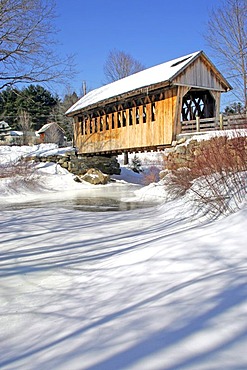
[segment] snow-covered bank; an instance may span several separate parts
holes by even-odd
[[[212,222],[193,210],[187,196],[164,202],[151,208],[120,212],[84,212],[70,209],[41,207],[12,210],[5,210],[2,204],[45,197],[48,201],[58,197],[65,200],[82,191],[93,197],[98,192],[111,193],[113,188],[127,187],[126,181],[131,173],[126,167],[120,182],[97,187],[91,185],[74,182],[73,176],[54,164],[40,164],[39,172],[44,183],[34,190],[21,188],[12,189],[2,185],[9,179],[1,179],[0,239],[0,369],[41,370],[47,369],[60,370],[113,370],[128,369],[137,370],[176,370],[180,369],[199,370],[239,370],[247,368],[247,253],[246,243],[247,211],[246,206],[231,216]],[[142,199],[154,196],[166,199],[164,188],[159,184],[152,184],[137,191],[135,197]],[[136,183],[139,175],[134,175]]]
[[[37,181],[32,182],[29,187],[28,184],[14,178],[0,178],[0,198],[2,205],[36,201],[43,199],[48,202],[51,198],[62,199],[70,199],[77,196],[88,195],[88,197],[98,196],[109,197],[118,192],[119,198],[123,201],[130,201],[128,200],[162,202],[164,199],[164,189],[157,192],[154,188],[150,187],[145,188],[142,192],[137,191],[134,193],[134,186],[142,184],[144,176],[143,173],[138,174],[134,172],[129,168],[123,166],[122,171],[120,176],[112,176],[113,182],[103,185],[94,186],[86,182],[79,183],[74,181],[75,176],[64,169],[58,164],[45,162],[35,165],[35,173],[37,176]],[[12,162],[22,157],[40,155],[44,156],[64,153],[72,148],[59,148],[54,144],[41,144],[33,146],[14,146],[10,147],[4,146],[0,146],[0,163],[5,163]],[[153,152],[153,158],[150,156],[151,163],[159,158],[160,154],[156,153],[156,158]],[[125,190],[127,184],[130,190],[129,183],[132,187],[128,197]],[[136,186],[136,190],[140,188]],[[123,197],[120,195],[124,193]]]
[[[1,257],[0,261],[1,281],[1,312],[0,321],[1,329],[0,368],[11,369],[126,369],[242,369],[247,367],[246,347],[247,343],[247,289],[246,208],[231,216],[217,222],[200,224],[195,218],[191,221],[188,206],[182,202],[174,201],[154,209],[121,213],[87,213],[65,210],[33,209],[0,213],[1,233]]]
[[[55,144],[38,144],[40,145],[24,146],[26,145],[20,146],[0,146],[0,163],[3,163],[13,161],[21,157],[36,155],[41,155],[46,156],[58,154],[63,154],[67,151],[69,151],[73,149],[71,147],[61,148],[57,148],[59,147]]]

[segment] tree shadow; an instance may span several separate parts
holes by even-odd
[[[99,333],[107,324],[115,328],[120,321],[126,323],[126,330],[134,331],[137,317],[141,319],[144,312],[154,305],[161,305],[165,316],[166,309],[169,304],[179,314],[181,302],[188,303],[184,297],[188,289],[195,287],[201,282],[216,281],[219,276],[224,283],[224,288],[219,288],[213,299],[204,297],[204,292],[200,290],[198,298],[192,303],[195,310],[197,302],[202,305],[198,313],[183,316],[183,321],[178,317],[179,325],[160,321],[159,329],[154,329],[131,344],[125,342],[123,348],[111,355],[108,347],[111,343],[101,343],[101,350],[104,344],[106,353],[103,359],[99,360],[92,358],[89,366],[80,368],[90,370],[114,370],[134,367],[141,360],[149,361],[152,356],[161,356],[160,362],[164,361],[162,351],[170,351],[196,335],[208,329],[217,330],[214,326],[214,322],[221,321],[222,317],[247,301],[247,291],[245,275],[241,263],[229,264],[213,250],[209,249],[207,244],[201,245],[202,251],[197,253],[208,253],[207,261],[221,263],[214,268],[193,275],[194,271],[198,271],[197,261],[198,255],[188,250],[183,255],[168,256],[180,234],[186,233],[182,240],[185,244],[184,249],[194,242],[193,230],[200,221],[193,223],[181,213],[177,218],[156,216],[155,221],[150,222],[150,215],[155,215],[153,211],[125,215],[126,219],[121,215],[101,215],[82,218],[81,213],[65,212],[60,216],[49,211],[45,214],[39,215],[33,210],[27,215],[21,215],[21,211],[8,227],[16,231],[13,236],[6,234],[2,243],[7,242],[9,247],[1,256],[1,277],[7,281],[9,277],[27,278],[30,273],[31,281],[36,272],[62,272],[64,278],[70,279],[74,276],[79,279],[85,270],[90,271],[84,284],[79,284],[80,280],[75,280],[78,287],[70,280],[70,286],[65,287],[60,295],[56,286],[40,288],[37,292],[45,299],[35,307],[29,308],[24,312],[53,320],[59,315],[63,323],[66,319],[67,310],[52,311],[48,309],[44,312],[43,308],[51,303],[59,304],[68,300],[79,292],[78,298],[74,298],[73,309],[86,303],[80,301],[81,297],[95,298],[91,295],[83,295],[81,291],[89,284],[94,294],[102,287],[94,274],[102,268],[109,272],[116,257],[127,255],[131,262],[131,252],[137,252],[140,256],[152,246],[157,255],[151,255],[150,259],[159,259],[163,252],[167,254],[165,260],[170,263],[177,262],[184,257],[194,260],[194,269],[190,271],[194,277],[174,281],[170,286],[159,288],[137,283],[134,287],[135,299],[124,302],[123,307],[115,306],[113,300],[111,308],[86,321],[80,313],[75,326],[65,329],[60,326],[61,333],[48,332],[31,339],[27,337],[27,344],[18,342],[3,355],[0,367],[16,366],[23,361],[31,361],[37,355],[40,362],[40,367],[51,368],[54,361],[58,367],[64,367],[65,363],[75,359],[79,362],[82,355],[89,355],[94,345],[92,337],[89,346],[83,346],[83,338],[92,332]],[[216,345],[188,354],[162,367],[167,370],[175,370],[199,366],[213,360],[214,356],[229,349],[247,338],[247,328],[243,328],[222,339]],[[108,274],[105,291],[112,290],[112,276]],[[236,357],[236,362],[240,369],[247,360]],[[76,340],[75,346],[64,353],[64,349]],[[133,226],[121,227],[118,232],[117,226],[133,222]],[[33,223],[39,226],[39,233],[29,226]],[[149,264],[149,255],[143,259],[147,268]],[[137,289],[147,289],[139,297]],[[43,218],[52,216],[49,225]],[[121,335],[113,332],[110,340]],[[98,228],[98,233],[92,237],[92,230]],[[136,317],[132,322],[127,320],[132,314]],[[134,291],[128,287],[124,287],[128,294]],[[104,305],[104,301],[99,298],[96,303]],[[172,275],[169,281],[164,278],[164,284],[172,281]],[[146,269],[146,280],[151,277]],[[133,270],[139,263],[134,260]],[[48,353],[57,354],[49,359]],[[114,298],[118,303],[120,299],[115,294]],[[13,315],[7,311],[8,319]],[[121,263],[131,263],[124,259]],[[199,292],[192,289],[194,295]],[[140,215],[140,222],[135,219]],[[16,246],[11,246],[16,240]],[[74,234],[78,234],[75,241]],[[27,231],[23,231],[26,225]],[[177,300],[181,293],[181,299]],[[67,229],[63,228],[66,223]],[[28,229],[32,234],[28,234]]]

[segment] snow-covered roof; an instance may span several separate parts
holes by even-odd
[[[10,130],[10,135],[13,136],[19,136],[17,137],[22,136],[23,136],[23,132],[21,131],[12,130],[11,132]]]
[[[11,129],[8,123],[4,121],[0,121],[0,129],[9,130]]]
[[[39,134],[45,132],[53,123],[48,123],[44,125],[40,128],[41,129],[36,132]]]
[[[64,130],[55,122],[50,122],[52,123],[48,123],[42,126],[40,130],[37,131],[37,134],[39,134],[43,133],[52,126],[55,125],[62,131],[64,132]]]
[[[186,55],[144,70],[109,84],[101,87],[90,92],[77,101],[74,105],[67,110],[66,114],[69,114],[104,100],[110,98],[141,88],[147,87],[147,86],[171,80],[189,64],[200,54],[202,53],[202,51],[198,51],[191,54]]]

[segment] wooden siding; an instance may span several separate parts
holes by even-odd
[[[213,69],[211,65],[205,62],[205,61],[202,57],[197,59],[192,63],[177,77],[173,81],[174,84],[185,86],[197,87],[211,90],[222,91],[227,91],[227,88],[223,84],[217,74]]]
[[[119,152],[131,150],[135,151],[147,149],[153,149],[170,145],[173,139],[174,125],[174,121],[177,105],[177,87],[159,92],[157,99],[157,94],[149,95],[142,97],[142,103],[138,103],[139,99],[132,100],[115,106],[100,108],[97,109],[97,117],[89,118],[96,115],[95,110],[91,112],[83,112],[77,115],[74,119],[75,123],[74,136],[75,144],[79,154],[83,154],[113,152]],[[97,128],[94,127],[97,120]],[[114,117],[114,128],[112,123]]]

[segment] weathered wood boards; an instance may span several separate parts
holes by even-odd
[[[172,136],[173,132],[172,123],[174,119],[177,95],[177,87],[163,91],[165,93],[148,96],[141,99],[127,101],[121,104],[111,105],[95,111],[90,111],[83,115],[79,115],[75,117],[75,142],[79,153],[96,153],[117,151],[122,151],[132,149],[140,150],[146,148],[155,148],[158,146],[170,145],[172,141]]]

